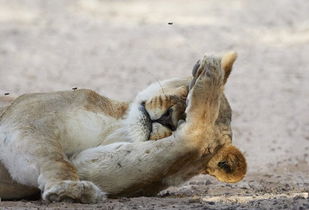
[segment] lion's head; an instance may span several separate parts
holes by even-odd
[[[181,79],[175,79],[158,82],[152,84],[138,94],[131,105],[126,122],[130,129],[129,134],[135,141],[158,140],[170,136],[177,128],[178,121],[185,118],[184,114],[186,102],[186,97],[188,93],[188,87],[192,77]]]

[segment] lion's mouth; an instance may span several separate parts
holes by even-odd
[[[148,112],[145,107],[145,104],[141,104],[139,108],[139,110],[142,114],[142,118],[143,126],[147,131],[147,140],[149,139],[152,131],[152,121],[150,116]]]

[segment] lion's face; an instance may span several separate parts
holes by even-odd
[[[179,120],[184,119],[184,114],[186,102],[186,97],[188,93],[188,85],[191,79],[192,78],[186,79],[176,79],[163,81],[159,83],[154,83],[147,87],[146,89],[139,93],[131,105],[126,122],[129,127],[129,135],[136,141],[156,140],[164,138],[171,135],[174,130],[175,132]]]

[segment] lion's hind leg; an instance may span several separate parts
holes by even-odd
[[[28,132],[21,132],[20,129],[18,131],[12,132],[7,140],[0,145],[1,153],[0,158],[8,170],[12,178],[18,183],[28,186],[32,186],[40,188],[42,192],[42,198],[50,202],[69,201],[87,203],[94,203],[103,198],[104,196],[100,189],[91,182],[85,181],[80,181],[75,168],[67,159],[59,142],[55,139],[47,135],[45,136],[41,135],[37,132],[32,133]]]
[[[43,190],[42,199],[54,202],[55,201],[77,202],[86,203],[96,203],[105,196],[98,187],[91,182],[87,181],[80,181],[75,168],[71,163],[66,160],[62,158],[58,160],[54,159],[50,159],[44,163],[41,167],[42,172],[38,178],[38,182]]]

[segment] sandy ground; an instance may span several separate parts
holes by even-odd
[[[131,99],[136,93],[150,83],[162,79],[189,75],[195,61],[205,53],[220,53],[230,50],[236,50],[240,55],[226,89],[226,94],[233,108],[234,143],[245,152],[249,167],[248,176],[241,182],[233,185],[220,183],[208,176],[197,176],[183,186],[171,188],[156,197],[111,199],[97,205],[65,204],[48,204],[37,201],[0,202],[0,209],[62,208],[103,209],[195,209],[243,208],[304,209],[309,208],[308,192],[309,188],[309,82],[309,2],[305,0],[222,0],[194,1],[178,0],[137,1],[113,0],[55,0],[51,1],[31,0],[0,0],[0,96],[7,92],[15,96],[23,93],[62,90],[68,90],[73,87],[93,89],[109,97],[126,100]]]

